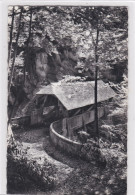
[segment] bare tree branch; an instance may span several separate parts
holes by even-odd
[[[14,20],[15,12],[14,7],[13,5],[12,15],[12,19],[10,33],[10,40],[8,48],[8,62],[9,64],[11,50],[12,42],[12,38],[13,28]]]

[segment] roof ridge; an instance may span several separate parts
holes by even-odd
[[[59,84],[61,85],[54,84],[43,87],[37,94],[42,94],[55,95],[61,102],[66,108],[68,110],[70,110],[88,105],[94,104],[94,81],[86,81],[88,82],[69,83]],[[109,85],[105,86],[105,84],[102,80],[98,80],[99,86],[101,85],[101,87],[98,87],[98,102],[101,102],[111,98],[114,96],[115,96],[115,92],[113,90]]]

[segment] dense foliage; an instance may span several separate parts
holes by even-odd
[[[31,181],[37,185],[41,189],[45,191],[50,188],[52,189],[54,185],[55,181],[55,177],[54,175],[56,170],[55,169],[47,160],[48,159],[44,159],[44,161],[43,165],[41,165],[34,160],[32,158],[31,160],[26,156],[27,152],[27,149],[24,150],[21,143],[17,141],[14,141],[14,143],[11,139],[8,144],[7,152],[7,189],[10,190],[8,193],[14,193],[14,191],[18,191],[19,190],[23,192],[24,192],[25,188],[27,188],[27,181]]]
[[[98,46],[97,51],[98,57],[98,61],[100,65],[101,72],[106,72],[106,77],[109,70],[112,70],[114,76],[119,80],[118,76],[122,76],[123,72],[127,69],[127,23],[127,9],[124,7],[76,7],[78,8],[70,7],[31,7],[27,6],[23,7],[14,6],[14,13],[12,13],[13,7],[9,7],[9,32],[11,35],[11,28],[12,30],[12,35],[9,41],[11,57],[9,55],[10,61],[9,67],[11,65],[16,47],[17,47],[15,63],[16,66],[27,66],[26,71],[31,71],[29,66],[35,66],[31,64],[27,64],[26,55],[27,47],[35,49],[41,48],[43,50],[50,56],[58,61],[61,66],[62,56],[64,57],[71,58],[75,60],[77,64],[75,65],[85,67],[85,71],[94,67],[92,65],[95,61],[95,55],[96,33],[96,29],[98,24],[99,31]],[[19,36],[17,40],[18,30],[19,30]],[[117,76],[117,70],[120,73]]]
[[[95,54],[98,61],[98,68],[97,77],[102,79],[108,82],[119,83],[123,80],[123,73],[127,78],[127,59],[128,55],[127,48],[127,39],[128,35],[127,30],[127,22],[128,16],[126,7],[58,7],[40,6],[36,7],[30,6],[10,6],[9,9],[9,57],[9,103],[10,109],[14,104],[19,105],[24,101],[26,101],[29,96],[39,84],[39,82],[45,82],[56,81],[66,74],[78,76],[88,76],[90,80],[94,80],[95,70]],[[97,38],[97,29],[98,31],[98,41]]]
[[[127,119],[128,67],[128,50],[127,46],[128,40],[128,12],[126,7],[80,7],[50,6],[9,6],[8,14],[9,24],[8,22],[9,42],[8,58],[9,66],[8,73],[9,81],[8,85],[9,93],[8,102],[9,100],[9,119],[14,116],[29,103],[34,99],[35,93],[42,84],[46,85],[53,81],[56,81],[64,77],[66,82],[72,82],[102,79],[110,85],[114,89],[117,94],[115,98],[107,104],[109,115],[99,122],[99,138],[98,143],[92,138],[88,139],[81,151],[88,159],[93,160],[97,159],[104,168],[106,165],[109,170],[113,169],[113,174],[109,181],[111,185],[115,185],[116,180],[123,181],[126,185],[126,179],[127,125]],[[29,166],[32,174],[34,173],[39,180],[46,185],[52,185],[53,181],[50,176],[45,177],[45,181],[41,180],[41,175],[49,165],[45,161],[45,166],[42,170],[38,166],[32,166],[33,162],[28,162],[27,159],[12,159],[14,155],[13,149],[9,143],[8,154],[8,158],[9,166],[11,166],[11,161],[18,170],[27,172]],[[103,176],[107,178],[110,173]],[[23,170],[24,164],[26,164],[25,170]],[[33,171],[34,167],[38,170]],[[11,180],[8,181],[12,184]]]

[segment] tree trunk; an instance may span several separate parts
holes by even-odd
[[[15,14],[14,10],[14,6],[13,5],[12,16],[11,28],[10,33],[10,40],[8,48],[8,62],[9,64],[11,50],[12,42],[12,35],[13,31],[14,19]]]
[[[16,38],[16,45],[15,46],[13,59],[11,69],[11,73],[9,81],[8,93],[8,97],[10,94],[10,90],[12,82],[14,71],[14,67],[17,51],[18,39],[19,39],[21,24],[21,20],[23,11],[23,7],[21,7],[20,15],[19,19],[19,23],[18,30]],[[15,106],[20,93],[19,92],[15,100],[14,104],[12,108],[11,113],[8,120],[8,126],[10,124],[10,120],[11,120],[14,109]]]
[[[21,7],[21,10],[19,20],[19,25],[17,34],[16,38],[16,42],[14,52],[12,64],[11,69],[11,73],[9,81],[9,85],[8,90],[10,93],[10,89],[12,82],[14,70],[14,66],[17,52],[18,41],[20,33],[21,25],[21,21],[23,9],[23,7]]]
[[[29,56],[28,55],[29,51],[28,53],[29,48],[29,44],[31,36],[31,32],[32,18],[32,9],[30,9],[30,18],[29,29],[29,33],[26,46],[26,60],[24,66],[24,85],[25,85],[26,71],[26,67],[28,63],[28,58]]]
[[[7,144],[10,144],[15,141],[12,129],[10,124],[8,124],[7,135]]]
[[[96,63],[95,70],[95,92],[94,90],[95,94],[95,129],[97,138],[99,138],[99,134],[98,123],[98,114],[97,99],[97,83],[98,69],[98,64],[97,66],[98,58],[97,51],[98,43],[99,31],[98,27],[97,30],[96,42],[95,47],[95,59]]]

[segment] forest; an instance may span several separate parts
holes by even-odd
[[[7,192],[15,194],[20,193],[25,194],[29,193],[60,194],[123,195],[126,194],[127,186],[127,109],[128,87],[128,12],[127,7],[99,6],[73,6],[9,6],[8,9],[8,128],[7,167]],[[47,123],[44,126],[26,127],[12,123],[12,118],[24,116],[29,114],[33,108],[36,95],[41,86],[47,86],[52,83],[61,81],[63,78],[75,83],[78,79],[83,82],[88,81],[94,81],[95,85],[94,91],[95,105],[95,122],[92,127],[96,130],[96,139],[91,138],[84,146],[82,152],[91,157],[91,163],[85,162],[81,159],[63,153],[57,150],[49,141],[49,127]],[[107,103],[107,115],[100,120],[98,118],[97,98],[98,84],[98,80],[102,80],[112,88],[116,94],[114,98],[106,103],[101,103],[105,107]],[[51,157],[44,156],[43,163],[39,163],[38,158],[43,155],[41,150],[35,159],[31,156],[38,152],[35,145],[41,144],[43,135],[45,140],[43,145],[45,154]],[[102,160],[99,164],[99,150]]]

